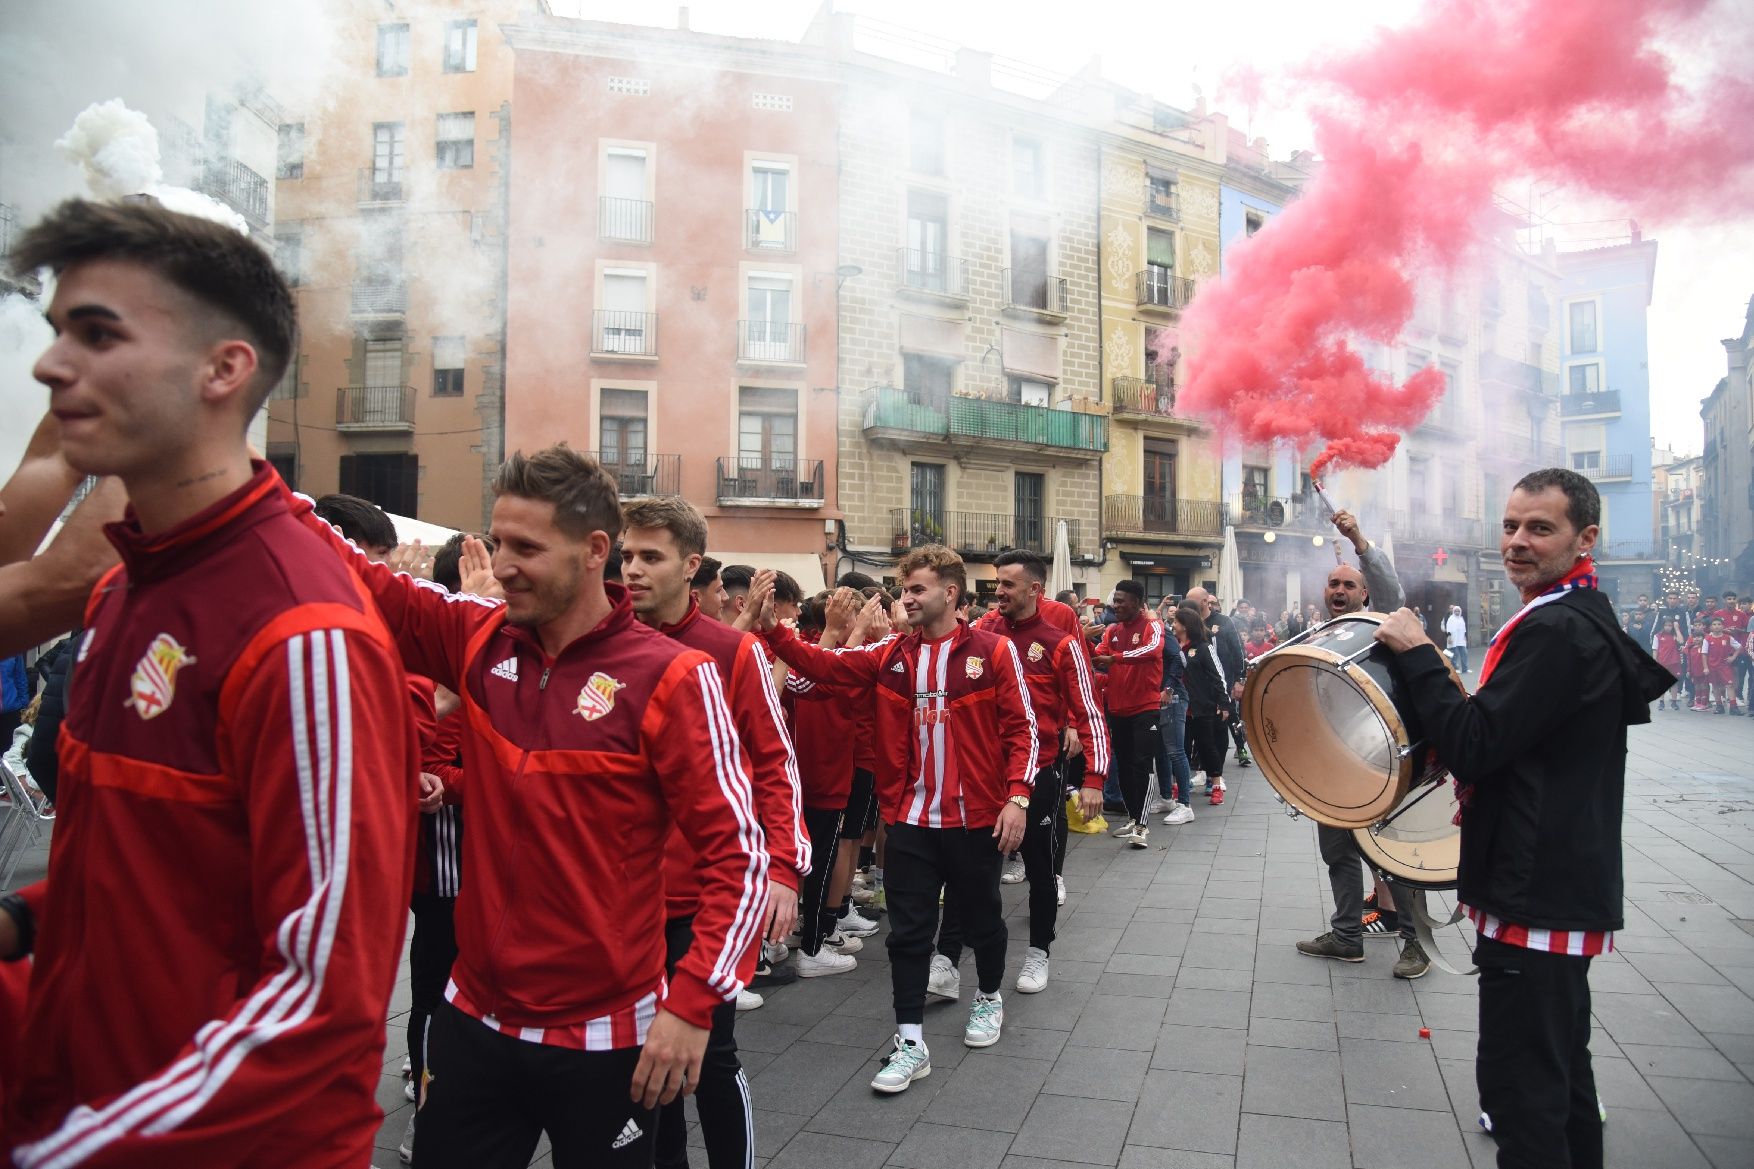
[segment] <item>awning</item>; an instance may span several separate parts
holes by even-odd
[[[1155,552],[1136,552],[1123,549],[1120,553],[1120,558],[1132,565],[1146,567],[1158,567],[1174,569],[1208,569],[1213,567],[1214,559],[1211,555],[1189,555]]]
[[[824,589],[825,579],[820,555],[790,552],[752,552],[724,551],[709,547],[708,554],[724,564],[746,564],[759,569],[766,568],[786,572],[796,580],[807,598]]]
[[[411,544],[417,541],[425,545],[429,549],[435,550],[441,547],[452,537],[457,534],[455,530],[412,518],[385,512],[391,520],[400,543]]]

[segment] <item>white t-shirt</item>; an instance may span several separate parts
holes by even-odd
[[[1444,620],[1442,627],[1448,635],[1448,647],[1466,646],[1467,628],[1465,620],[1460,614],[1452,614]]]

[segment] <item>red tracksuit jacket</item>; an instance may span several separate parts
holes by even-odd
[[[275,474],[262,464],[247,486],[177,527],[148,539],[131,519],[109,529],[124,563],[93,592],[62,731],[58,819],[47,881],[26,891],[40,927],[17,1082],[8,1085],[8,1143],[17,1166],[254,1166],[365,1165],[382,1115],[378,1105],[387,1009],[401,951],[414,845],[416,743],[404,674],[382,620],[349,572],[291,515]]]
[[[756,808],[770,858],[769,878],[797,892],[810,869],[811,847],[802,819],[802,803],[796,758],[772,680],[772,664],[757,636],[701,616],[698,605],[691,599],[687,614],[676,625],[663,627],[659,632],[714,659],[728,697],[732,718],[753,776]],[[696,856],[681,832],[672,830],[667,846],[664,869],[667,916],[672,919],[692,914],[698,908],[700,881],[695,869]]]
[[[1109,668],[1106,698],[1110,715],[1123,716],[1159,710],[1161,702],[1163,625],[1142,613],[1129,622],[1111,624],[1105,628],[1095,653],[1112,655],[1114,659]]]
[[[1041,612],[1022,622],[1013,623],[996,613],[997,623],[987,627],[1009,640],[1019,655],[1037,721],[1039,742],[1038,769],[1052,765],[1057,757],[1061,730],[1069,722],[1078,731],[1087,761],[1083,786],[1101,789],[1110,768],[1110,746],[1101,701],[1094,683],[1095,673],[1084,648],[1082,636],[1048,620],[1046,612]]]
[[[755,816],[748,772],[713,661],[635,622],[623,587],[608,585],[612,611],[598,626],[550,658],[532,631],[506,623],[504,605],[414,580],[368,560],[311,512],[309,502],[299,498],[304,521],[350,563],[381,611],[408,668],[456,691],[462,701],[466,871],[455,911],[458,956],[451,971],[458,998],[506,1031],[548,1032],[624,1012],[664,986],[663,846],[674,819],[700,858],[701,897],[692,946],[674,973],[664,1005],[675,1015],[704,1028],[719,1003],[732,1000],[751,973],[767,898],[767,854]]]
[[[1031,795],[1038,753],[1036,720],[1015,648],[1004,638],[960,624],[947,636],[929,642],[916,632],[851,649],[822,650],[801,641],[782,623],[768,635],[769,644],[784,662],[815,682],[875,689],[876,789],[884,820],[926,827],[991,827],[1009,795]]]
[[[805,807],[820,810],[843,810],[849,800],[860,735],[858,729],[860,712],[870,709],[863,692],[837,687],[816,685],[794,672],[788,672],[781,704],[789,714]],[[868,729],[864,740],[869,745]]]

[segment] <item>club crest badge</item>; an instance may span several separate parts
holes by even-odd
[[[1131,637],[1131,644],[1137,646],[1140,641],[1140,635],[1136,633]]]
[[[1030,662],[1038,662],[1042,660],[1045,655],[1044,648],[1040,642],[1032,642],[1027,652],[1027,657]]]
[[[970,681],[980,679],[984,672],[984,664],[983,659],[976,657],[969,657],[965,663],[965,675]]]
[[[609,714],[614,709],[616,693],[626,684],[599,670],[591,676],[577,697],[575,713],[587,721],[595,721]]]
[[[144,721],[164,713],[174,700],[177,674],[183,667],[195,664],[196,658],[169,634],[161,633],[155,637],[133,671],[130,682],[130,694],[124,705],[131,706]]]

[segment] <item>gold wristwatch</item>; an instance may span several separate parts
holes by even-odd
[[[1031,802],[1029,798],[1021,795],[1013,795],[1009,797],[1007,802],[1018,807],[1027,812]]]

